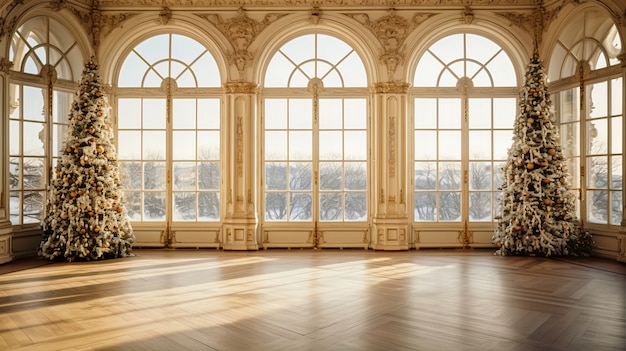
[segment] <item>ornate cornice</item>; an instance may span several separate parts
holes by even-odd
[[[262,31],[273,22],[288,14],[280,14],[270,13],[265,15],[264,19],[260,22],[248,17],[244,9],[239,8],[237,15],[235,17],[225,20],[220,15],[214,14],[195,14],[198,16],[205,19],[215,25],[229,41],[234,49],[234,51],[227,54],[230,63],[236,65],[241,79],[242,78],[245,67],[253,58],[253,54],[248,51],[249,47],[261,31]]]
[[[235,94],[239,93],[240,94],[255,94],[257,90],[257,84],[253,83],[245,82],[233,82],[229,83],[225,83],[224,86],[226,93]]]
[[[407,94],[411,84],[407,83],[383,82],[385,83],[376,83],[372,86],[372,90],[374,93],[391,94]]]
[[[323,7],[343,8],[352,7],[364,8],[364,6],[381,7],[389,7],[391,2],[395,8],[406,6],[414,8],[419,7],[457,6],[462,7],[468,5],[468,1],[473,6],[492,6],[497,5],[522,6],[533,6],[537,4],[537,0],[500,0],[498,1],[490,0],[395,0],[391,1],[387,0],[250,0],[252,1],[239,0],[168,0],[167,3],[170,8],[179,7],[192,7],[194,8],[212,6],[210,7],[236,7],[245,6],[249,8],[254,7],[279,7],[283,8],[287,7],[291,8],[296,7],[300,8]],[[161,3],[157,1],[143,0],[99,0],[100,7],[136,7],[141,6],[155,8],[161,7]]]

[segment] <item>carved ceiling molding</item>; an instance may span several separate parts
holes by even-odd
[[[66,9],[73,13],[79,20],[84,29],[90,34],[92,43],[96,49],[99,45],[100,41],[112,31],[119,26],[125,21],[137,15],[139,13],[127,13],[105,14],[97,6],[98,1],[94,0],[94,5],[89,9],[77,7],[63,0],[57,0],[57,2],[50,5],[49,7],[56,11]]]
[[[550,24],[557,16],[563,7],[563,3],[555,8],[547,11],[542,5],[532,11],[532,13],[527,14],[516,12],[509,12],[495,13],[498,15],[507,19],[514,25],[520,28],[533,36],[534,46],[535,52],[540,47],[543,39],[543,34],[547,31]]]
[[[240,78],[243,79],[244,70],[248,62],[253,60],[254,55],[247,50],[258,35],[261,32],[273,22],[287,14],[282,14],[270,13],[266,14],[262,21],[257,21],[247,16],[246,11],[240,7],[236,16],[225,20],[220,15],[214,14],[195,14],[208,21],[221,31],[231,44],[234,50],[233,52],[227,53],[227,57],[230,63],[236,65]]]
[[[396,70],[397,66],[403,62],[405,58],[403,51],[403,44],[409,33],[431,16],[436,15],[433,13],[417,13],[409,20],[401,16],[397,15],[395,10],[391,9],[388,14],[376,20],[372,21],[368,14],[362,13],[353,14],[349,13],[343,14],[356,20],[369,29],[377,38],[383,47],[383,52],[379,58],[380,62],[386,65],[389,79],[392,79]]]
[[[23,4],[23,0],[14,0],[6,6],[0,17],[0,40],[14,31],[16,27],[18,18],[17,16],[11,16],[11,12],[18,6]]]
[[[364,6],[381,7],[379,6],[388,7],[391,1],[395,8],[406,6],[413,7],[458,6],[464,7],[468,4],[468,0],[358,0],[255,0],[251,1],[239,0],[168,0],[167,3],[169,8],[178,7],[191,7],[195,8],[208,6],[215,7],[238,7],[245,5],[248,7],[297,7],[301,8],[322,7],[344,8],[351,7],[357,7],[362,9]],[[151,0],[99,0],[100,7],[132,7],[142,6],[154,8],[161,7],[160,2]],[[537,0],[471,0],[469,3],[473,6],[500,6],[504,5],[515,6],[532,6],[537,5]]]

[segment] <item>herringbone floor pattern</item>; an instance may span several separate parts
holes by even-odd
[[[492,251],[457,251],[449,250],[390,252],[339,250],[275,250],[251,252],[139,250],[136,257],[99,262],[47,264],[0,275],[0,350],[414,350],[626,350],[626,265],[612,262],[600,266],[586,259],[575,260],[492,256]]]

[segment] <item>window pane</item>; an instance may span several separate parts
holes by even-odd
[[[289,99],[289,129],[312,129],[312,100],[308,99]]]
[[[588,150],[589,154],[606,154],[608,151],[608,127],[606,119],[598,119],[587,123],[588,139]]]
[[[488,221],[492,220],[491,203],[491,192],[470,192],[470,221]]]
[[[189,192],[174,192],[174,209],[173,220],[178,221],[190,221],[196,219],[196,202],[195,193]]]
[[[198,165],[198,189],[203,190],[219,190],[220,186],[220,166],[219,162],[199,162]]]
[[[312,131],[289,131],[289,160],[308,160],[312,159]]]
[[[23,155],[36,156],[44,156],[45,125],[41,123],[27,122],[23,122]]]
[[[291,162],[289,170],[289,190],[311,190],[312,180],[312,164],[309,162]],[[280,189],[285,189],[283,188],[277,188]]]
[[[319,129],[341,129],[343,120],[342,107],[342,100],[338,99],[319,99]],[[345,116],[348,117],[349,113]]]
[[[216,99],[198,99],[198,119],[197,123],[199,129],[220,129],[220,99],[214,98]]]
[[[340,160],[343,158],[342,151],[343,146],[342,139],[342,131],[325,131],[319,133],[320,137],[319,150],[320,148],[319,156],[321,160]]]
[[[320,193],[320,220],[325,221],[339,221],[343,219],[342,204],[342,193]]]
[[[312,219],[312,197],[311,193],[290,193],[290,221],[307,221]]]
[[[437,152],[437,148],[433,147],[423,147],[426,145],[437,145],[437,131],[415,131],[414,136],[414,156],[416,160],[432,160],[436,159]]]
[[[342,162],[320,162],[320,190],[342,190]]]
[[[286,197],[286,193],[265,193],[265,219],[270,220],[277,221],[286,219],[287,206]]]
[[[345,172],[345,182],[344,186],[345,190],[366,190],[367,181],[367,177],[366,162],[348,162],[344,164]]]
[[[145,192],[144,195],[144,202],[143,206],[144,210],[144,220],[149,221],[161,221],[165,220],[165,192]]]
[[[414,110],[415,128],[418,129],[433,129],[437,127],[437,99],[433,98],[425,99],[427,98],[419,98],[415,100]]]
[[[433,221],[437,220],[436,215],[437,211],[436,196],[436,192],[416,192],[414,199],[414,221]]]
[[[287,164],[283,162],[267,162],[265,165],[265,190],[287,190]]]
[[[480,128],[491,128],[491,116],[492,118],[491,109],[491,99],[480,99],[474,98],[469,100],[469,127],[473,129]]]
[[[44,200],[45,196],[43,191],[24,191],[22,201],[23,210],[22,214],[23,222],[24,224],[33,223],[38,223],[41,221],[44,207]]]
[[[439,128],[444,129],[460,129],[461,125],[461,100],[454,98],[443,98],[439,100]]]
[[[166,151],[166,140],[164,131],[143,131],[143,159],[152,160],[165,160]],[[195,150],[195,146],[193,149]]]
[[[439,190],[460,190],[461,186],[461,163],[457,162],[441,162],[439,172]]]
[[[470,190],[488,190],[492,189],[492,168],[490,162],[470,162],[469,182]]]
[[[144,178],[143,176],[144,183],[144,189],[151,190],[160,190],[165,189],[165,162],[144,162]]]
[[[440,131],[439,134],[438,151],[439,149],[439,159],[444,160],[461,160],[461,131]]]
[[[179,190],[196,190],[196,164],[192,162],[174,162],[173,183],[174,189]]]
[[[367,219],[366,194],[367,193],[361,192],[357,193],[345,193],[345,220],[350,221],[363,221]]]
[[[493,101],[493,124],[494,128],[501,129],[510,129],[514,127],[514,123],[516,115],[516,99],[512,98],[494,98]]]
[[[220,131],[199,131],[197,134],[198,144],[197,146],[198,150],[198,154],[197,156],[199,160],[216,160],[220,159]]]
[[[279,132],[265,131],[265,160],[287,160],[287,132]]]
[[[589,112],[590,117],[603,117],[608,115],[608,105],[607,107],[608,95],[607,82],[602,82],[594,84],[588,86],[589,100],[589,105],[590,114]]]
[[[173,129],[196,129],[196,99],[173,99]]]
[[[365,131],[347,131],[343,133],[345,137],[344,146],[344,158],[347,160],[362,160],[366,159],[367,147],[367,139]]]
[[[497,131],[497,130],[493,132],[494,143],[493,152],[494,152],[493,159],[496,160],[503,160],[507,158],[508,149],[512,146],[513,140],[513,135],[512,131]]]
[[[344,99],[344,128],[349,129],[365,129],[367,126],[367,122],[366,99]]]
[[[166,123],[166,114],[165,99],[143,99],[143,128],[148,129],[165,129]]]
[[[120,174],[121,178],[121,183],[125,189],[137,190],[141,189],[141,162],[120,162],[119,167]]]
[[[461,218],[461,192],[438,192],[439,204],[438,219],[441,221],[459,221]]]
[[[140,159],[141,154],[141,132],[137,131],[118,131],[118,155],[119,159],[124,160],[134,160]]]
[[[141,109],[141,99],[118,99],[118,129],[137,129],[141,128],[141,118],[142,114]]]
[[[196,143],[196,131],[174,131],[172,135],[173,135],[172,145],[173,151],[173,160],[196,160],[196,151],[198,147]]]
[[[220,194],[216,192],[198,192],[198,220],[203,221],[216,221],[220,219]]]
[[[491,159],[491,152],[492,148],[491,141],[491,131],[469,131],[469,154],[470,160],[487,160]]]
[[[415,162],[415,190],[435,190],[437,185],[437,171],[435,162]]]
[[[287,99],[265,99],[265,129],[283,129],[287,128]]]

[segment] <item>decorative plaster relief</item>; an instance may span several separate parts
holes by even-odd
[[[407,83],[402,83],[386,82],[381,83],[375,83],[372,89],[374,93],[383,94],[404,94],[408,93],[408,90],[411,84]]]
[[[72,12],[80,21],[87,32],[91,34],[92,44],[97,48],[102,38],[106,37],[112,31],[117,27],[122,25],[124,21],[137,15],[137,13],[120,13],[108,15],[104,15],[96,6],[88,10],[78,8],[64,2],[56,5],[53,9],[58,10],[66,8]]]
[[[396,8],[404,6],[409,6],[413,7],[420,6],[426,7],[443,6],[464,6],[468,4],[468,0],[395,0],[390,2],[389,0],[255,0],[246,2],[248,6],[268,7],[311,7],[315,6],[324,7],[352,7],[375,6],[379,7],[384,6],[389,6],[392,2]],[[207,6],[218,7],[239,7],[245,1],[237,0],[168,0],[168,5],[171,7],[189,6],[194,8]],[[537,4],[537,0],[471,0],[471,6],[478,6],[512,5],[521,6],[525,5],[532,6]],[[141,6],[154,7],[158,2],[151,0],[99,0],[101,7]]]
[[[225,91],[226,93],[235,94],[255,94],[257,89],[257,85],[255,83],[241,82],[230,82],[232,83],[228,83],[224,84]]]
[[[537,7],[539,8],[533,10],[531,14],[523,14],[515,12],[495,13],[507,19],[514,25],[522,29],[533,36],[535,50],[540,47],[543,37],[543,33],[547,31],[549,25],[556,17],[563,5],[562,4],[551,10],[547,10],[542,6]]]
[[[390,9],[388,15],[382,17],[375,21],[371,21],[368,14],[363,13],[353,14],[344,14],[356,20],[369,29],[376,36],[383,47],[383,52],[379,58],[380,62],[386,64],[389,78],[391,80],[396,70],[397,66],[404,61],[405,56],[402,52],[402,44],[411,31],[424,21],[434,14],[426,13],[422,13],[414,15],[411,21],[396,14],[394,9]]]
[[[0,57],[0,72],[7,74],[9,74],[13,66],[13,62],[6,58],[2,57],[1,59]]]
[[[252,53],[248,52],[248,48],[261,31],[262,31],[273,22],[288,14],[274,14],[272,13],[266,14],[263,20],[259,22],[247,16],[243,8],[239,8],[237,15],[231,19],[223,20],[218,14],[195,14],[198,16],[210,22],[224,34],[234,48],[234,52],[228,53],[227,55],[229,62],[237,67],[240,78],[243,78],[244,70],[248,62],[252,61],[253,57]]]
[[[14,31],[16,27],[19,16],[15,15],[10,17],[11,12],[19,5],[23,5],[23,0],[14,0],[8,4],[4,10],[2,16],[0,16],[0,39],[6,35],[8,35]]]

